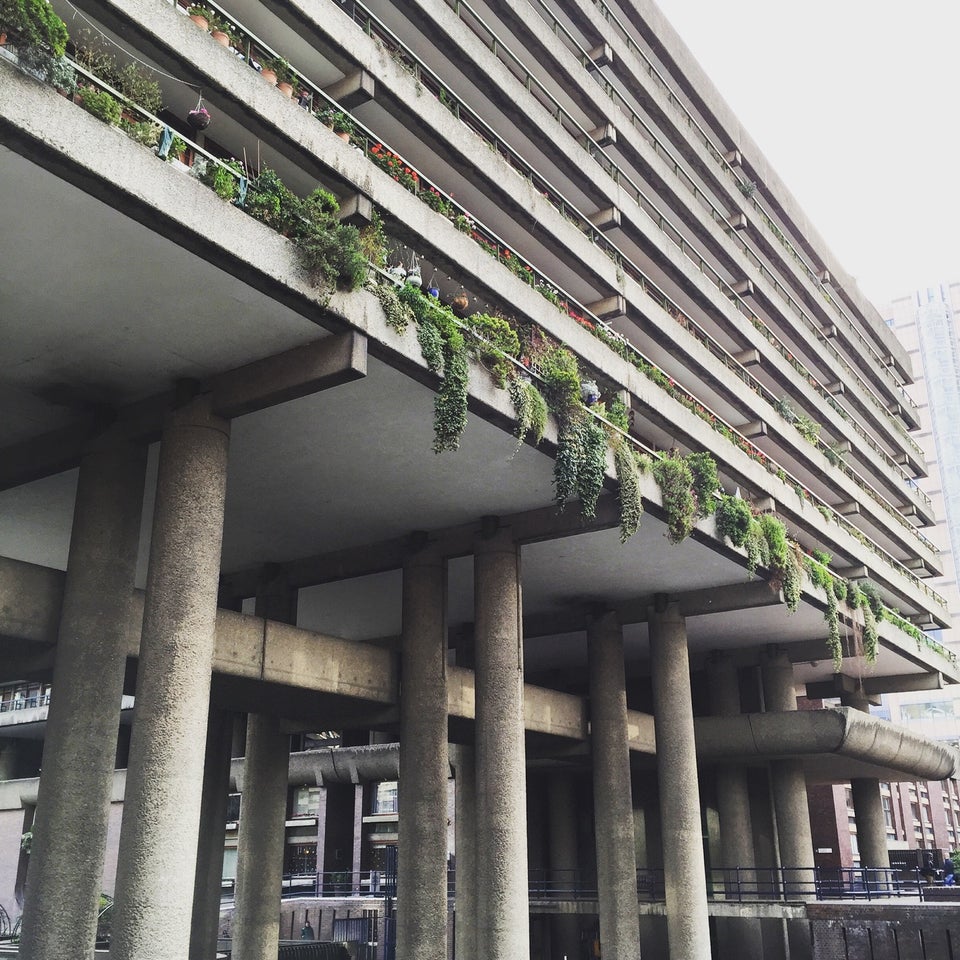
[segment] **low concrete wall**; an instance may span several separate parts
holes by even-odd
[[[813,937],[813,960],[947,960],[956,956],[960,943],[960,909],[951,904],[920,903],[900,904],[860,904],[852,908],[850,903],[808,904],[807,910]]]

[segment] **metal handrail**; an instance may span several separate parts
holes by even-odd
[[[686,121],[700,136],[700,140],[721,170],[734,184],[741,194],[746,184],[736,174],[727,158],[706,132],[681,99],[675,94],[667,81],[626,29],[615,12],[611,10],[604,0],[593,0],[595,6],[599,7],[604,18],[618,29],[620,37],[641,60],[652,78],[658,81],[670,104],[680,111]],[[840,304],[831,295],[820,278],[779,227],[760,205],[756,197],[744,195],[780,243],[792,256],[823,297],[846,323],[850,332],[885,366],[883,360]],[[899,392],[915,409],[918,405],[906,392],[902,384],[896,383]]]
[[[683,238],[682,234],[642,190],[589,134],[499,37],[466,0],[447,0],[448,4],[469,29],[477,35],[477,26],[481,26],[490,38],[489,48],[494,55],[503,61],[503,53],[524,75],[524,84],[529,93],[534,94],[534,87],[549,103],[541,102],[562,125],[566,121],[568,126],[572,126],[574,138],[582,138],[588,146],[587,151],[619,186],[627,185],[632,189],[635,201],[669,239],[676,244],[687,259],[730,300],[740,313],[767,331],[767,337],[784,355],[789,352],[786,347],[761,319],[755,315],[742,298],[722,276]],[[866,398],[883,413],[884,419],[917,453],[922,455],[920,449],[901,424],[889,416],[889,412],[854,370],[848,369],[849,373],[863,386]],[[803,371],[812,384],[822,385],[804,367]],[[463,8],[471,14],[469,22],[461,16]],[[645,209],[644,203],[649,205],[654,212]],[[670,231],[664,229],[664,225],[670,226]]]

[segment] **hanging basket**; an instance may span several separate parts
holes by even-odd
[[[465,313],[469,306],[469,299],[465,291],[461,290],[451,301],[451,306],[455,313],[462,316]]]
[[[190,127],[195,130],[204,130],[210,125],[211,117],[209,112],[202,106],[188,112],[187,121]]]

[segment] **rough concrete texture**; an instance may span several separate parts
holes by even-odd
[[[551,880],[557,885],[568,885],[574,878],[579,865],[577,846],[577,809],[575,783],[572,773],[554,772],[549,775],[547,782],[548,856]],[[550,942],[554,956],[576,958],[580,947],[579,919],[575,914],[559,913],[551,917]]]
[[[190,943],[190,960],[208,960],[215,955],[219,931],[224,852],[224,828],[227,818],[232,745],[235,719],[233,714],[211,706],[208,721],[203,777],[199,837]]]
[[[696,756],[695,751],[689,664],[685,623],[675,603],[668,603],[663,610],[651,609],[649,622],[652,686],[658,750],[657,761],[662,831],[668,941],[671,960],[709,960],[711,954]]]
[[[637,904],[636,858],[634,847],[634,827],[627,734],[627,716],[622,628],[613,613],[606,612],[590,618],[587,630],[595,831],[601,945],[605,957],[611,960],[635,960],[640,950]]]
[[[32,959],[93,956],[125,666],[124,622],[135,574],[147,450],[123,444],[107,444],[85,456],[80,469],[48,718],[24,916],[21,956]]]
[[[232,957],[236,960],[275,960],[279,935],[279,916],[277,905],[281,896],[285,834],[289,737],[282,729],[278,718],[262,714],[249,714],[247,720],[246,752],[239,828],[235,907],[232,931]]]
[[[476,734],[477,834],[484,842],[477,844],[478,930],[483,939],[486,960],[525,960],[529,958],[523,698],[523,659],[520,620],[519,553],[508,529],[477,541],[474,560],[474,583],[477,705]]]
[[[398,897],[403,906],[397,915],[397,960],[447,960],[447,787],[448,775],[445,604],[445,566],[441,557],[423,552],[411,558],[403,567],[401,663],[398,870]]]
[[[477,859],[476,760],[474,748],[467,746],[450,744],[449,751],[455,777],[455,843],[456,869],[455,932],[454,955],[462,957],[477,957]]]
[[[227,460],[229,425],[209,413],[209,403],[200,397],[172,414],[162,438],[139,664],[135,712],[117,876],[118,899],[111,956],[115,960],[179,960],[188,955],[196,864],[201,792],[214,639]]]

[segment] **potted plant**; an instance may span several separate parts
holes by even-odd
[[[221,17],[217,17],[211,23],[211,37],[226,48],[235,45],[239,42],[239,35],[236,31],[232,23]]]
[[[0,32],[9,33],[12,40],[16,43],[19,57],[25,64],[46,72],[54,62],[64,55],[68,38],[67,28],[46,0],[0,0]]]
[[[337,111],[331,105],[326,105],[318,108],[315,112],[316,119],[329,129],[333,130],[334,126],[334,116]]]
[[[276,84],[279,90],[286,96],[292,98],[293,92],[292,82],[295,78],[295,73],[287,61],[283,57],[278,57],[268,61],[264,69],[271,71],[276,78]]]
[[[201,5],[192,5],[187,8],[188,15],[192,21],[205,31],[209,29],[210,22],[215,16],[208,7]]]
[[[343,140],[349,144],[351,136],[355,131],[355,123],[349,115],[341,111],[335,111],[332,118],[333,128],[334,132]]]
[[[211,116],[204,106],[198,104],[198,107],[188,112],[187,119],[188,124],[195,130],[202,130],[207,128],[211,121]]]

